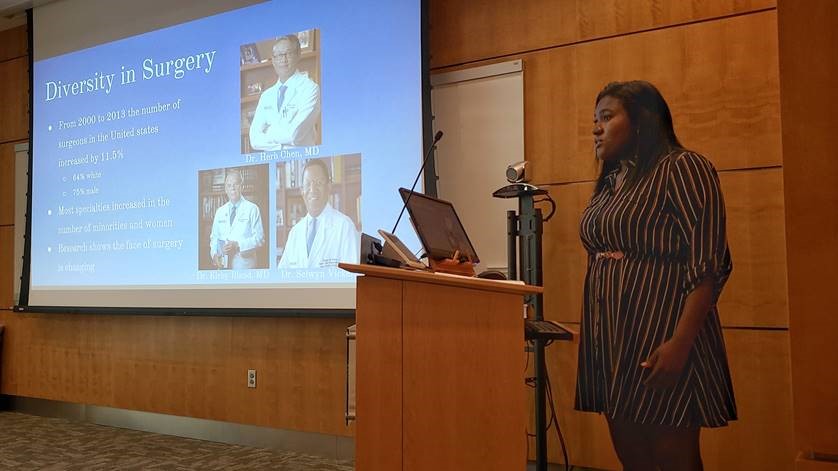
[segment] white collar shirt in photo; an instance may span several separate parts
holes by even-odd
[[[320,115],[320,101],[319,86],[309,78],[307,72],[296,71],[284,84],[278,82],[264,91],[261,95],[251,124],[249,134],[251,146],[254,150],[268,151],[300,146],[311,146],[319,144],[315,127]]]
[[[337,266],[339,262],[357,263],[359,259],[360,237],[352,220],[347,216],[327,204],[323,210],[317,218],[316,231],[309,253],[307,246],[307,235],[312,223],[312,216],[308,214],[292,227],[278,266],[280,268],[324,268]]]

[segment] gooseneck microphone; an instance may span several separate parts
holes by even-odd
[[[431,145],[424,157],[422,165],[411,187],[407,198],[406,198],[403,206],[391,233],[395,234],[396,229],[412,195],[420,177],[424,171],[428,160],[433,151],[436,147],[436,145],[441,139],[444,133],[440,130],[435,135]]]

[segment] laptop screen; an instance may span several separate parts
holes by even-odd
[[[452,258],[456,252],[461,261],[469,260],[475,264],[479,263],[479,259],[453,206],[450,202],[434,198],[415,192],[411,195],[410,189],[400,188],[399,192],[406,204],[413,226],[429,257],[436,260]]]

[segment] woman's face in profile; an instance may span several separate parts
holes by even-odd
[[[632,145],[632,127],[628,115],[619,99],[611,96],[604,96],[597,104],[595,109],[593,131],[595,152],[598,159],[605,161],[613,161],[625,158]]]

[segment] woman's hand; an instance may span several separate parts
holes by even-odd
[[[683,372],[685,366],[687,362],[692,345],[672,338],[661,345],[650,355],[648,359],[639,365],[651,371],[650,372],[644,382],[644,385],[651,388],[660,389],[668,388],[673,386],[677,383]]]

